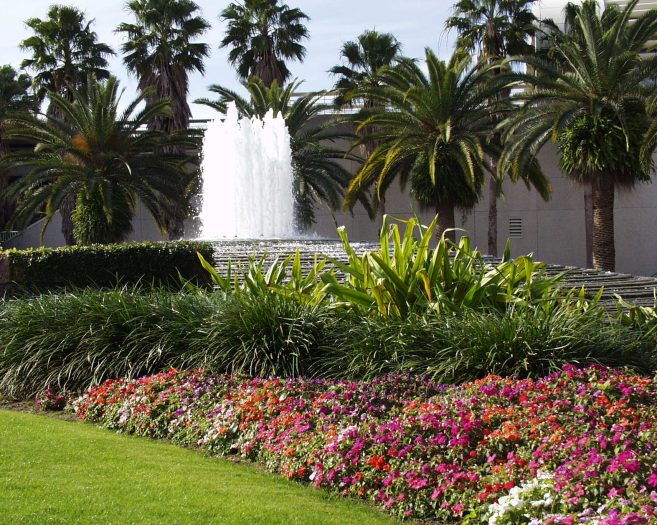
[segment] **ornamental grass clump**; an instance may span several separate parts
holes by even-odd
[[[657,379],[597,366],[582,369],[570,366],[543,378],[520,380],[490,376],[458,386],[441,386],[419,375],[388,376],[367,381],[287,379],[264,379],[219,375],[201,371],[173,371],[135,380],[115,380],[91,389],[73,404],[80,419],[122,432],[167,439],[217,455],[236,455],[254,460],[290,479],[324,487],[345,496],[363,498],[400,517],[423,518],[463,524],[531,523],[535,524],[582,523],[601,525],[653,523],[657,520]]]
[[[163,370],[171,366],[205,366],[207,357],[196,353],[195,360],[186,359],[190,348],[198,345],[199,338],[207,351],[207,339],[201,329],[202,320],[210,318],[224,299],[216,294],[197,294],[175,293],[162,289],[145,292],[136,288],[125,287],[111,290],[85,289],[63,294],[46,294],[27,300],[6,301],[0,310],[0,391],[9,396],[30,397],[48,388],[59,390],[85,388],[113,377],[134,377]]]
[[[321,354],[316,366],[319,373],[334,377],[372,378],[389,373],[410,372],[424,374],[441,383],[452,383],[473,380],[491,374],[513,377],[539,377],[556,371],[566,364],[588,365],[627,366],[648,374],[653,370],[651,357],[654,346],[628,327],[606,322],[605,311],[598,307],[588,309],[564,306],[559,299],[536,305],[516,303],[504,310],[463,308],[455,313],[410,315],[406,318],[372,318],[350,315],[340,319],[330,333],[334,338]]]
[[[230,297],[217,312],[204,323],[207,344],[199,347],[196,352],[211,356],[213,369],[233,373],[245,373],[251,375],[267,377],[295,377],[312,374],[319,349],[327,339],[331,324],[329,312],[326,308],[314,307],[281,294],[268,293],[264,294]]]
[[[327,335],[334,325],[327,308],[313,306],[284,295],[272,293],[233,295],[203,292],[174,292],[164,289],[146,291],[135,288],[125,287],[111,290],[84,289],[64,294],[45,294],[29,300],[19,299],[6,302],[0,310],[0,393],[20,398],[33,396],[47,388],[80,390],[114,377],[135,377],[168,369],[205,367],[216,371],[267,376],[296,376],[313,374],[318,351],[335,337]]]

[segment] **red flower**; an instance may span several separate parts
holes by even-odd
[[[385,458],[382,456],[377,455],[373,455],[367,462],[367,464],[371,465],[375,470],[383,470],[386,464]]]

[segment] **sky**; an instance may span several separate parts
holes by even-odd
[[[305,82],[300,89],[307,91],[329,89],[335,80],[326,71],[340,62],[339,52],[343,43],[354,39],[366,29],[393,33],[403,45],[403,54],[417,58],[423,56],[424,48],[431,47],[443,58],[450,56],[454,35],[445,33],[444,23],[450,12],[453,0],[285,0],[289,6],[299,8],[311,18],[307,25],[311,37],[303,43],[308,51],[303,63],[293,62],[289,64],[293,76]],[[125,9],[125,0],[76,0],[59,2],[48,0],[19,0],[3,13],[0,35],[0,64],[10,64],[17,69],[26,54],[19,47],[19,42],[31,35],[23,21],[31,17],[45,18],[48,6],[54,3],[76,6],[86,13],[88,19],[94,19],[93,29],[97,33],[99,41],[109,44],[118,54],[110,60],[110,69],[126,88],[125,99],[130,101],[136,93],[137,79],[128,77],[120,57],[121,35],[113,33],[116,26],[123,21],[133,21],[132,16]],[[219,20],[219,14],[230,2],[226,0],[196,0],[204,16],[213,26],[202,40],[211,46],[211,56],[206,61],[205,75],[193,74],[190,78],[190,100],[210,96],[206,88],[213,83],[241,90],[235,71],[227,62],[227,50],[218,47],[225,31],[225,24]],[[194,118],[213,118],[213,109],[198,105],[191,105]],[[0,0],[7,8],[11,0]]]

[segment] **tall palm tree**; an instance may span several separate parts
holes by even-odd
[[[358,98],[358,94],[367,88],[379,86],[378,74],[381,69],[392,65],[399,59],[402,47],[400,42],[390,33],[380,33],[374,30],[367,30],[358,36],[356,41],[349,41],[343,44],[340,55],[344,64],[332,67],[329,72],[338,77],[334,87],[336,94],[335,103],[338,108],[358,104],[365,108],[372,108],[376,102],[370,98]],[[369,141],[360,145],[360,153],[366,158],[372,154],[378,145],[375,141]],[[375,130],[369,127],[362,129],[362,134],[372,134]],[[382,199],[379,206],[379,211],[385,215],[385,206]]]
[[[9,116],[21,112],[37,111],[38,101],[31,88],[32,81],[28,74],[18,74],[11,65],[0,66],[0,159],[9,153],[9,147],[6,139],[7,123]],[[11,214],[12,203],[5,198],[5,190],[9,181],[9,173],[5,170],[0,169],[0,228],[5,228]]]
[[[348,105],[353,102],[353,96],[359,89],[379,85],[377,74],[382,68],[393,65],[400,56],[402,45],[391,33],[380,33],[375,30],[366,30],[358,36],[356,41],[349,41],[343,44],[340,53],[343,64],[331,68],[329,72],[338,77],[334,87],[337,94],[335,103],[339,106]],[[364,106],[371,107],[375,102],[370,99],[360,101]]]
[[[241,3],[231,3],[221,12],[221,18],[228,23],[227,32],[220,46],[229,48],[229,62],[237,68],[238,75],[243,81],[247,81],[253,76],[260,78],[267,87],[275,81],[281,86],[289,79],[291,74],[286,64],[286,60],[303,60],[307,49],[299,43],[308,37],[308,31],[303,22],[310,19],[299,8],[292,8],[278,0],[245,0]]]
[[[196,71],[205,73],[204,59],[210,54],[208,44],[193,41],[199,38],[210,28],[210,24],[198,14],[199,7],[193,0],[131,0],[126,5],[136,19],[136,23],[121,23],[116,30],[127,35],[127,40],[122,47],[124,62],[130,72],[138,77],[140,90],[150,90],[149,101],[169,99],[172,105],[171,114],[157,116],[148,125],[153,129],[169,133],[188,129],[191,113],[187,99],[189,88],[188,74]],[[186,204],[175,210],[167,219],[167,230],[170,240],[184,237],[184,222],[190,210]],[[193,179],[183,178],[177,181],[180,194],[186,194]]]
[[[187,101],[189,86],[188,75],[196,71],[204,74],[205,68],[203,61],[209,54],[208,44],[193,41],[201,36],[210,28],[210,24],[198,14],[199,6],[191,0],[132,0],[126,4],[136,19],[136,23],[120,23],[116,32],[125,33],[127,40],[122,47],[124,62],[129,72],[138,77],[140,90],[152,89],[149,100],[157,100],[170,99],[172,104],[171,116],[158,116],[150,125],[154,129],[167,132],[187,129],[192,114]]]
[[[247,118],[257,117],[262,118],[270,111],[276,116],[283,116],[291,138],[291,146],[295,183],[295,211],[297,227],[301,230],[307,229],[314,221],[314,207],[319,202],[323,202],[332,210],[339,209],[345,189],[352,175],[343,165],[345,159],[359,161],[360,159],[347,153],[335,143],[339,141],[352,141],[354,136],[349,127],[322,115],[333,107],[320,102],[325,93],[308,93],[294,96],[301,83],[295,81],[282,88],[275,80],[269,88],[260,78],[254,77],[245,86],[249,95],[248,99],[225,87],[214,85],[209,90],[221,97],[217,100],[202,99],[195,101],[225,114],[229,103],[234,103],[240,115]],[[369,205],[364,197],[361,202],[369,212]]]
[[[377,103],[362,121],[359,127],[374,126],[377,131],[364,137],[360,141],[377,140],[379,145],[350,183],[345,202],[346,207],[353,206],[355,198],[376,181],[377,186],[376,199],[378,201],[393,177],[398,176],[403,186],[410,183],[411,193],[422,205],[434,208],[439,216],[440,232],[454,228],[454,207],[471,208],[479,199],[487,165],[483,159],[486,154],[492,157],[499,155],[499,149],[494,142],[487,140],[495,124],[491,116],[490,101],[498,90],[507,87],[504,78],[491,75],[494,65],[483,61],[472,67],[466,53],[456,52],[448,63],[439,60],[432,50],[427,49],[425,63],[428,75],[413,61],[403,60],[395,67],[383,69],[379,74],[384,86],[364,89],[361,96],[372,97]],[[536,164],[526,175],[543,191],[548,190]],[[447,234],[453,238],[453,231]]]
[[[32,151],[12,153],[5,157],[3,164],[15,168],[29,168],[29,173],[9,187],[9,193],[18,203],[15,221],[20,226],[26,226],[36,215],[45,214],[44,231],[64,198],[75,195],[74,230],[75,240],[81,244],[114,242],[122,240],[131,230],[131,221],[138,198],[145,205],[162,229],[168,212],[177,197],[178,187],[173,182],[179,177],[186,158],[176,153],[165,153],[192,146],[183,135],[170,136],[158,131],[142,129],[152,118],[170,113],[170,103],[166,101],[147,102],[142,109],[138,109],[151,94],[147,91],[128,104],[122,112],[119,108],[121,97],[117,80],[111,76],[105,83],[87,82],[84,89],[73,94],[73,101],[52,92],[49,97],[64,119],[26,114],[13,116],[8,136],[38,144]]]
[[[107,57],[115,54],[111,47],[97,41],[97,34],[91,30],[92,21],[86,21],[84,12],[70,6],[53,5],[48,10],[46,19],[30,18],[25,23],[35,33],[20,43],[21,50],[31,52],[31,57],[23,60],[20,67],[34,71],[34,87],[40,99],[44,99],[48,93],[60,94],[69,100],[73,100],[73,95],[86,81],[90,74],[101,80],[109,77]],[[56,111],[56,106],[51,106],[50,113]]]
[[[48,10],[46,19],[31,18],[26,21],[26,25],[35,33],[20,43],[21,49],[31,52],[31,57],[24,60],[20,67],[34,71],[34,88],[41,101],[48,93],[58,94],[73,101],[74,93],[82,88],[90,74],[101,80],[109,77],[107,58],[115,53],[107,44],[97,42],[97,34],[91,30],[92,21],[86,21],[84,13],[74,7],[68,6],[53,5]],[[62,232],[68,244],[74,244],[72,217],[74,198],[70,197],[62,202],[61,212],[62,220]],[[58,105],[50,104],[47,111],[53,116],[63,118],[63,114],[58,114]]]
[[[460,0],[453,6],[454,14],[446,22],[446,29],[456,29],[458,36],[456,44],[458,48],[477,55],[479,59],[491,62],[498,62],[512,55],[526,55],[532,52],[530,38],[534,36],[536,29],[536,19],[531,9],[536,0]],[[492,176],[489,180],[488,247],[488,254],[497,256],[498,235],[497,218],[497,201],[501,188],[502,179],[497,176],[496,159],[490,158]],[[496,94],[496,98],[509,98],[510,90],[506,89]],[[502,72],[502,67],[492,70],[493,75]]]
[[[623,10],[609,4],[601,14],[596,0],[586,0],[580,5],[571,5],[573,29],[570,34],[557,31],[551,39],[553,60],[525,55],[522,59],[535,74],[517,74],[517,78],[529,85],[525,92],[514,98],[525,106],[506,123],[505,151],[500,160],[500,169],[520,173],[549,139],[555,142],[561,155],[561,168],[568,176],[591,187],[593,212],[592,241],[592,262],[595,269],[613,271],[615,267],[614,216],[614,195],[616,186],[628,187],[650,178],[651,164],[641,162],[640,148],[648,127],[647,98],[652,89],[646,81],[657,76],[657,58],[643,58],[642,53],[657,34],[657,10],[650,10],[633,18],[632,14],[638,0],[631,0]],[[654,144],[643,151],[651,155]]]

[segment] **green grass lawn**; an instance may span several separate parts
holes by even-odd
[[[205,457],[197,452],[158,442],[119,435],[87,425],[31,414],[0,410],[0,522],[10,524],[186,524],[374,524],[395,523],[391,519],[359,502],[350,501],[256,470],[253,466]]]

